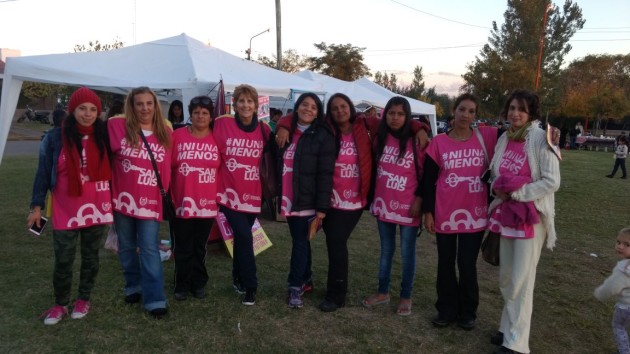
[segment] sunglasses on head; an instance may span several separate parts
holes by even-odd
[[[193,105],[200,104],[204,105],[208,105],[211,103],[211,99],[207,97],[202,97],[200,98],[194,98],[191,100],[191,104]]]

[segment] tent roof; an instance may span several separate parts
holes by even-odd
[[[317,84],[299,77],[240,58],[216,48],[207,46],[201,42],[182,33],[181,35],[109,51],[72,53],[8,58],[5,75],[13,75],[15,79],[22,80],[87,86],[104,89],[115,88],[125,91],[134,87],[147,86],[153,89],[198,89],[202,95],[211,89],[222,78],[226,91],[233,91],[239,84],[248,83],[257,89],[261,95],[288,96],[292,88],[316,91],[321,90]]]
[[[383,107],[389,98],[348,81],[342,80],[308,70],[306,70],[293,74],[295,75],[318,83],[322,86],[323,90],[327,92],[329,96],[334,93],[342,93],[348,96],[352,100],[354,104],[365,103]]]
[[[235,56],[216,48],[207,46],[201,42],[186,35],[182,34],[177,36],[108,51],[72,53],[17,57],[8,57],[4,68],[2,94],[0,101],[0,154],[3,153],[12,119],[14,114],[23,81],[28,81],[79,86],[87,86],[95,89],[117,93],[125,93],[134,87],[147,86],[157,92],[174,90],[174,96],[179,97],[185,102],[198,95],[207,95],[219,81],[223,80],[225,92],[232,92],[238,85],[246,83],[255,87],[260,95],[288,97],[293,90],[321,92],[321,87],[318,83],[250,61]]]
[[[410,103],[413,114],[414,113],[429,115],[435,117],[436,113],[435,106],[428,103],[417,100],[409,97],[405,97]],[[381,86],[366,78],[361,78],[352,82],[371,91],[390,97],[397,95],[399,95]]]

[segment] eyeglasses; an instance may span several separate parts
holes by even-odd
[[[211,100],[209,97],[197,97],[199,98],[194,98],[191,100],[191,104],[194,105],[199,104],[206,105],[210,105],[212,101]]]

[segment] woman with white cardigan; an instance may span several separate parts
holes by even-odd
[[[491,187],[496,198],[489,207],[490,223],[490,231],[501,233],[500,256],[500,288],[504,301],[499,332],[490,339],[492,343],[500,346],[495,353],[529,353],[529,339],[536,268],[545,240],[549,250],[554,247],[556,239],[554,223],[555,210],[554,203],[554,194],[560,186],[559,160],[548,143],[546,132],[538,126],[539,110],[539,99],[535,93],[525,90],[515,90],[510,95],[501,114],[503,119],[507,118],[511,124],[510,129],[499,138],[491,164],[493,181]]]

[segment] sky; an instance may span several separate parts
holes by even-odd
[[[282,22],[282,50],[295,49],[299,54],[313,56],[320,55],[313,43],[348,44],[364,49],[364,62],[374,75],[377,71],[397,74],[400,83],[410,80],[415,66],[422,66],[426,87],[436,86],[437,92],[456,95],[467,65],[473,62],[488,38],[493,20],[501,25],[508,0],[281,0]],[[275,0],[179,0],[175,1],[153,0],[0,0],[0,48],[20,50],[22,56],[73,52],[75,45],[97,40],[105,45],[118,40],[129,46],[185,33],[193,38],[240,57],[246,58],[245,51],[251,43],[253,58],[263,55],[270,57],[276,53],[276,37]],[[573,49],[565,58],[566,63],[590,54],[630,54],[630,0],[574,0],[582,8],[585,25],[570,41]],[[553,0],[557,6],[565,3]]]

